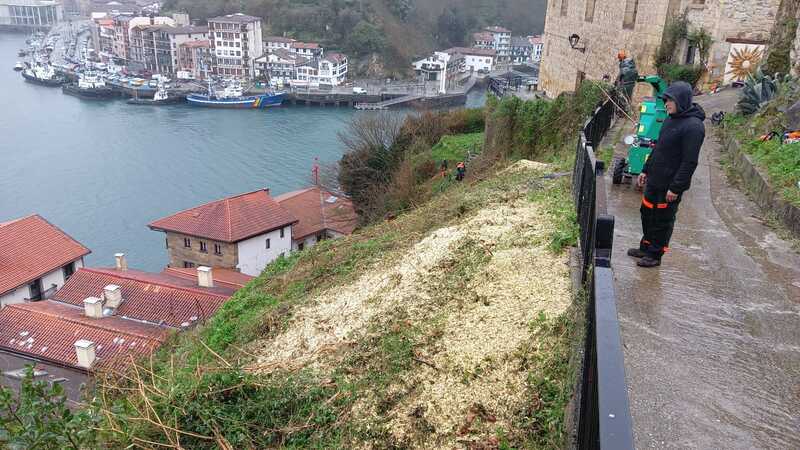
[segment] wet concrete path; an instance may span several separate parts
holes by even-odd
[[[707,137],[692,187],[681,204],[671,253],[665,256],[661,269],[640,269],[625,253],[627,248],[638,245],[641,231],[639,212],[641,194],[630,186],[612,186],[608,177],[609,213],[616,216],[614,266],[629,392],[637,448],[716,449],[800,449],[800,255],[761,221],[762,212],[738,190],[730,186],[720,166],[720,148],[710,122],[706,122]],[[719,110],[732,111],[736,98],[733,92],[698,99],[709,115]]]

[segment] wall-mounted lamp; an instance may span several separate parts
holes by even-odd
[[[579,46],[580,41],[581,37],[577,34],[573,34],[568,38],[570,45],[572,49],[582,52],[583,54],[586,50],[585,44]]]

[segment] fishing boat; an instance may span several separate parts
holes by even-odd
[[[259,95],[247,96],[243,95],[243,89],[240,83],[237,81],[230,82],[222,91],[215,91],[210,80],[207,94],[192,93],[188,95],[186,99],[190,105],[196,106],[216,108],[261,109],[269,107],[280,106],[285,98],[285,93],[267,93]]]
[[[163,84],[159,83],[158,88],[152,99],[143,99],[136,97],[132,98],[127,101],[128,104],[137,105],[147,105],[154,106],[172,104],[180,103],[183,101],[183,97],[179,96],[170,96],[168,91]]]
[[[114,90],[107,86],[102,77],[91,72],[87,72],[80,75],[79,79],[77,83],[67,84],[62,87],[62,92],[68,95],[71,95],[86,99],[109,99],[116,96]]]
[[[20,49],[18,52],[18,56],[20,57],[24,57],[28,55],[28,51],[25,49]]]
[[[17,71],[21,71],[25,69],[25,67],[23,63],[21,62],[17,62],[14,67],[14,70]]]
[[[39,85],[49,87],[58,87],[63,85],[67,80],[62,76],[56,73],[53,67],[49,64],[38,64],[23,70],[21,73],[22,77],[28,82]]]

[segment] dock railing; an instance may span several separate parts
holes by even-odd
[[[615,114],[615,107],[611,101],[607,101],[597,108],[580,133],[573,175],[573,192],[580,229],[580,250],[581,282],[587,296],[585,351],[581,376],[577,445],[579,449],[634,450],[632,425],[625,376],[623,352],[616,306],[616,296],[611,265],[614,230],[614,217],[607,214],[605,185],[603,181],[604,163],[597,160],[594,150],[600,143],[610,128]]]

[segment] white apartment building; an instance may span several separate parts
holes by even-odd
[[[215,75],[249,79],[255,78],[255,60],[264,54],[264,47],[261,26],[261,18],[240,14],[232,14],[208,19],[209,38],[211,45],[212,61],[212,70]]]

